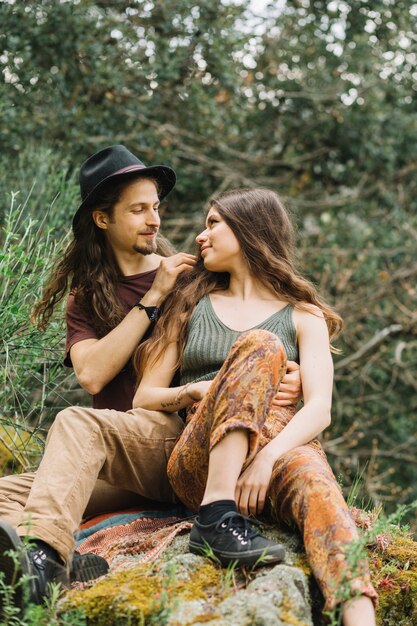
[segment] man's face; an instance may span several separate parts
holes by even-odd
[[[156,238],[160,224],[160,218],[158,213],[159,201],[155,184],[151,180],[139,179],[128,185],[124,190],[113,210],[111,217],[106,216],[105,225],[106,236],[109,244],[115,253],[140,253],[146,255],[156,252]]]

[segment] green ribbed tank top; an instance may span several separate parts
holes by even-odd
[[[243,331],[232,330],[220,321],[215,312],[208,294],[198,302],[189,322],[188,337],[185,347],[180,375],[180,384],[213,379],[219,370],[228,355],[233,344]],[[253,328],[268,330],[280,338],[286,351],[288,360],[298,361],[299,357],[296,339],[296,332],[292,315],[294,307],[290,304],[283,308]]]

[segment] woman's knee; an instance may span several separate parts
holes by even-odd
[[[281,378],[285,372],[287,357],[285,349],[280,339],[274,334],[262,329],[255,329],[243,333],[236,341],[233,346],[229,356],[231,360],[237,359],[237,362],[244,360],[246,369],[251,369],[251,364],[257,371],[262,363],[262,371],[274,371],[276,376]]]
[[[285,351],[282,343],[278,336],[271,332],[263,329],[252,329],[242,333],[236,341],[234,345],[237,346],[255,349],[262,347],[263,349],[268,348],[275,352]]]

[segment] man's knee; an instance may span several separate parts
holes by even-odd
[[[72,439],[75,437],[85,437],[87,433],[96,432],[100,432],[109,421],[109,414],[112,411],[91,409],[80,407],[72,406],[64,409],[57,414],[49,430],[46,443],[50,444],[51,438],[64,437],[64,440]]]

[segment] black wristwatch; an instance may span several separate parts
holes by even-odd
[[[159,308],[156,306],[147,306],[143,305],[140,301],[136,305],[139,309],[143,309],[146,313],[148,317],[151,322],[155,322],[157,320],[159,313]]]

